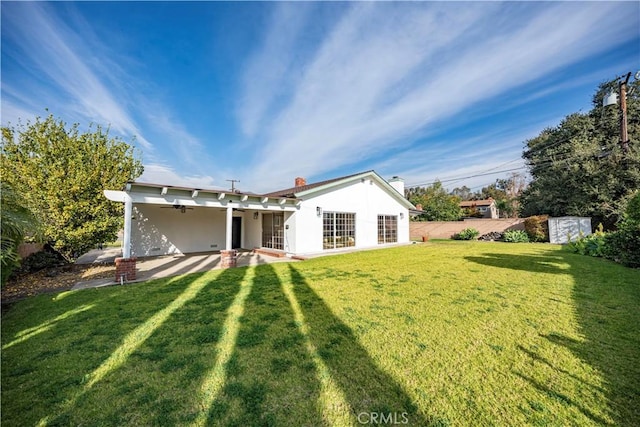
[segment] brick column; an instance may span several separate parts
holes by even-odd
[[[237,257],[238,251],[236,250],[221,250],[221,268],[232,268],[237,266]]]
[[[136,279],[136,264],[137,258],[134,257],[130,258],[125,258],[119,257],[115,259],[116,270],[115,281],[119,283],[122,277],[124,282],[132,281]]]

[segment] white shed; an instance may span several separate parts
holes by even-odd
[[[567,216],[563,217],[548,218],[549,237],[551,243],[562,244],[577,240],[580,236],[586,236],[592,234],[591,218],[585,217]]]

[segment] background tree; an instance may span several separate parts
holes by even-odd
[[[490,198],[495,200],[497,208],[501,217],[517,217],[520,205],[520,196],[526,187],[526,180],[523,174],[517,173],[512,173],[509,178],[503,179],[497,179],[495,183],[489,185],[484,187],[478,192],[474,193],[471,200],[486,200]]]
[[[140,161],[134,157],[133,148],[119,138],[113,138],[100,126],[81,133],[77,123],[68,128],[64,122],[50,115],[44,120],[37,118],[34,123],[2,128],[2,149],[3,161],[1,167],[3,181],[16,191],[40,223],[43,238],[70,260],[101,243],[115,240],[117,232],[122,226],[123,214],[121,205],[107,200],[101,192],[105,189],[121,189],[125,183],[138,177],[143,169]]]
[[[23,241],[26,235],[30,233],[35,235],[37,227],[37,222],[34,216],[29,209],[24,206],[21,198],[5,181],[0,184],[0,227],[1,233],[0,244],[1,284],[4,284],[14,268],[19,265],[18,247]]]
[[[459,205],[460,201],[459,197],[448,194],[439,181],[427,187],[420,187],[410,188],[407,192],[407,198],[415,205],[421,204],[424,213],[415,219],[419,221],[451,221],[460,219],[462,215],[462,211]]]
[[[475,198],[477,200],[486,200],[490,198],[497,200],[507,199],[507,195],[503,188],[500,187],[500,180],[496,180],[496,182],[487,186],[482,188],[479,192],[476,193]]]
[[[605,93],[617,84],[616,80],[600,85],[593,98],[593,108],[587,113],[577,113],[567,116],[558,126],[543,130],[539,136],[527,141],[523,156],[529,167],[533,180],[521,197],[521,213],[525,216],[540,214],[555,216],[572,215],[593,217],[593,224],[603,223],[606,229],[611,229],[622,214],[626,203],[635,189],[640,188],[640,98],[640,82],[636,81],[629,84],[630,89],[627,98],[630,147],[628,152],[623,152],[619,143],[619,113],[616,107],[602,107],[602,100]]]
[[[458,197],[461,201],[466,201],[473,200],[475,195],[467,186],[461,186],[463,187],[458,187],[454,188],[451,192],[451,195]]]

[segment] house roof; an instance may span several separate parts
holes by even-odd
[[[321,191],[355,180],[369,178],[377,182],[394,198],[408,209],[416,209],[411,203],[391,185],[373,170],[357,173],[295,187],[288,188],[268,193],[260,194],[236,190],[235,192],[219,189],[207,189],[138,182],[129,182],[126,186],[125,191],[129,191],[132,187],[155,188],[163,195],[170,190],[174,191],[189,192],[195,197],[199,194],[209,193],[217,196],[221,195],[224,197],[233,195],[237,197],[243,197],[278,198],[282,200],[286,199],[294,202],[298,202],[305,196]]]
[[[128,182],[121,191],[113,190],[104,190],[103,192],[107,199],[118,202],[125,202],[129,200],[137,204],[147,204],[181,206],[221,207],[226,208],[232,206],[236,208],[250,207],[256,209],[265,210],[292,211],[298,209],[301,200],[296,198],[274,196],[270,197],[253,193],[216,189],[206,189],[137,182]]]
[[[335,178],[314,183],[306,184],[302,186],[292,187],[264,194],[265,196],[276,197],[297,197],[294,195],[301,193],[327,185],[368,173],[376,173],[372,170],[368,171]]]
[[[408,209],[413,209],[415,208],[409,201],[384,179],[373,170],[362,172],[313,183],[307,184],[303,186],[293,187],[265,194],[265,196],[274,197],[279,197],[296,198],[300,199],[311,194],[325,190],[327,190],[345,183],[360,179],[369,178],[379,183],[381,187],[385,189],[391,196]]]
[[[463,208],[467,207],[484,206],[490,206],[490,205],[495,203],[494,199],[489,199],[483,200],[479,200],[463,201],[459,203],[459,206]]]

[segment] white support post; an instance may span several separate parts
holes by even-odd
[[[132,197],[128,194],[124,194],[124,203],[125,207],[124,212],[124,225],[123,248],[123,258],[127,259],[131,258],[131,238],[132,216]]]
[[[226,235],[225,250],[229,251],[232,250],[232,226],[233,208],[230,206],[228,206],[226,212]]]

